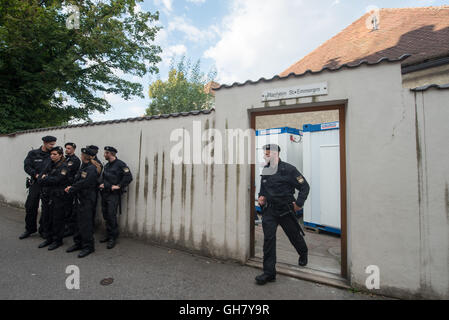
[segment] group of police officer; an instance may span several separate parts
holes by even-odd
[[[68,142],[64,145],[65,155],[62,147],[55,145],[58,138],[51,136],[44,136],[42,147],[30,151],[24,161],[24,170],[29,176],[27,180],[28,195],[25,205],[26,212],[25,223],[25,231],[19,238],[24,239],[38,231],[44,240],[38,248],[48,247],[48,250],[55,250],[63,244],[63,238],[73,235],[74,244],[65,251],[70,252],[81,250],[77,257],[84,257],[95,251],[94,237],[95,219],[98,196],[99,191],[101,195],[101,205],[106,227],[106,237],[99,242],[107,242],[107,248],[111,249],[115,246],[119,233],[117,218],[117,213],[121,205],[121,197],[126,188],[132,180],[132,175],[128,166],[117,157],[118,150],[110,146],[104,147],[104,157],[107,162],[104,166],[97,157],[99,147],[91,145],[81,149],[81,160],[75,155],[76,143]],[[39,201],[41,201],[41,216],[38,230],[37,223]]]

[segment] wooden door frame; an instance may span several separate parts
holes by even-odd
[[[340,154],[340,183],[341,219],[341,276],[346,279],[348,275],[347,265],[347,201],[346,176],[346,143],[345,120],[347,101],[337,101],[339,102],[326,103],[326,105],[317,105],[303,106],[299,105],[275,107],[269,109],[265,108],[252,109],[248,110],[250,118],[250,128],[256,131],[256,117],[266,115],[275,115],[293,113],[335,110],[339,110],[339,132]],[[250,197],[251,195],[250,208],[250,257],[254,257],[255,253],[255,206],[254,208],[255,180],[255,152],[252,150],[251,177]],[[252,143],[255,147],[255,136]]]

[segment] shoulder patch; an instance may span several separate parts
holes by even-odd
[[[87,172],[86,171],[82,171],[81,173],[81,177],[84,178],[88,177],[87,176]]]
[[[130,171],[128,167],[124,167],[123,170],[126,174],[127,173]]]
[[[304,179],[302,175],[300,175],[296,178],[298,182],[299,183],[301,184],[304,183]]]
[[[67,173],[67,169],[62,169],[61,172],[62,175],[66,175]]]
[[[68,162],[68,166],[70,166],[74,164],[72,163],[74,162],[70,161]]]

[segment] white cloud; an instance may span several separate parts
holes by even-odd
[[[281,72],[310,51],[339,31],[333,29],[335,18],[328,9],[329,4],[315,2],[313,6],[308,2],[300,0],[233,0],[230,14],[224,18],[221,28],[221,39],[206,51],[204,57],[214,59],[218,72],[218,80],[222,83],[229,83],[251,79],[257,80],[261,77],[270,77]]]
[[[162,62],[165,66],[168,66],[172,57],[178,56],[177,57],[184,55],[187,51],[187,47],[183,44],[179,44],[177,45],[170,46],[164,49],[162,55],[161,54]]]
[[[187,2],[198,4],[206,3],[204,2],[207,0],[187,0]]]
[[[154,0],[155,5],[158,6],[163,6],[164,8],[167,12],[171,12],[173,8],[172,6],[173,2],[173,0]]]
[[[199,42],[212,39],[216,34],[214,31],[217,30],[212,27],[208,29],[204,30],[199,29],[185,19],[185,18],[177,16],[170,20],[167,29],[170,32],[177,31],[181,32],[185,34],[185,38],[193,42]]]

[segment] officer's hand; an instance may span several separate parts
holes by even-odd
[[[67,187],[63,190],[67,193],[68,193],[71,187],[72,186],[69,186]]]
[[[266,200],[264,196],[260,196],[258,199],[259,206],[260,204],[261,206],[265,205],[265,202]]]
[[[112,191],[117,190],[121,189],[120,188],[120,186],[115,185],[114,184],[111,188]]]
[[[44,174],[43,174],[41,178],[42,179],[43,179],[48,175]]]
[[[99,186],[100,189],[104,189],[104,183]]]
[[[39,175],[40,174],[36,174],[35,177],[37,179]]]
[[[293,205],[295,212],[296,212],[302,209],[302,207],[300,207],[294,202],[293,201]]]

